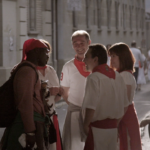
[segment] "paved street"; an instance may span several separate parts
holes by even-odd
[[[150,82],[148,83],[147,84],[142,86],[142,90],[138,92],[136,92],[135,98],[134,100],[135,106],[137,113],[139,121],[140,122],[149,112],[150,114]],[[65,120],[65,116],[67,111],[67,104],[64,102],[60,102],[62,103],[57,103],[56,106],[56,110],[58,114],[58,116],[60,127],[61,132],[62,132],[63,126]],[[143,146],[143,150],[149,150],[150,148],[150,140],[148,136],[148,130],[146,125],[145,129],[141,129],[141,133]],[[3,129],[0,129],[0,138],[1,138],[3,131]]]

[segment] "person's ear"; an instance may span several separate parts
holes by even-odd
[[[98,59],[97,55],[94,59],[94,62],[97,63],[98,63]]]
[[[88,42],[89,46],[91,44],[91,40],[89,40]]]

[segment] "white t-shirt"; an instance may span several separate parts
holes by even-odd
[[[61,79],[60,84],[61,82],[61,86],[68,87],[69,87],[69,92],[68,101],[73,104],[80,107],[82,106],[84,93],[85,91],[85,85],[86,77],[85,77],[79,73],[79,72],[77,68],[74,64],[74,59],[71,60],[64,65],[62,70]]]
[[[121,118],[124,114],[124,107],[127,107],[129,104],[126,92],[126,87],[122,78],[118,72],[115,72],[116,75],[115,80],[111,78],[110,78],[103,74],[98,72],[95,72],[88,76],[86,86],[84,99],[83,104],[83,109],[88,108],[95,110],[94,116],[92,120],[92,122],[96,121],[97,120],[102,120],[108,118],[113,119],[117,119]]]
[[[130,49],[132,52],[136,60],[134,66],[135,67],[139,67],[139,60],[142,64],[144,60],[143,60],[141,52],[139,49],[135,48],[131,47],[133,48],[130,48]]]
[[[55,86],[59,86],[59,82],[58,77],[56,73],[56,72],[53,67],[47,65],[47,68],[45,70],[45,76],[42,75],[40,71],[38,71],[39,76],[40,80],[44,80],[42,81],[48,80],[48,86],[51,87]],[[48,103],[49,105],[53,104],[53,107],[52,108],[55,109],[55,96],[51,96],[47,99],[49,99]],[[51,112],[53,111],[51,108]]]
[[[133,104],[132,103],[134,97],[136,86],[136,82],[134,77],[131,73],[127,71],[124,71],[119,74],[122,76],[122,77],[124,81],[125,85],[131,85],[131,97],[129,99],[130,103],[129,101],[129,104]]]

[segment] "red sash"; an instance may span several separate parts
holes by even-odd
[[[58,122],[57,115],[53,115],[53,123],[56,130],[56,134],[57,138],[56,147],[57,150],[62,150],[62,146],[60,133],[59,126]]]
[[[110,129],[117,128],[117,119],[107,119],[103,120],[97,121],[90,123],[89,127],[89,131],[85,144],[84,150],[94,150],[94,141],[93,137],[92,128],[93,127],[104,129]]]
[[[127,111],[121,120],[119,124],[119,130],[120,146],[120,150],[128,150],[127,132],[127,129],[129,134],[130,140],[130,144],[131,150],[142,150],[140,134],[139,127],[139,125],[135,109],[134,108],[134,104],[130,104],[132,105],[129,105]]]
[[[82,76],[86,77],[91,73],[87,71],[85,65],[86,64],[82,61],[79,61],[75,56],[74,63],[75,65],[78,70]]]
[[[99,65],[94,68],[92,72],[99,72],[107,76],[107,77],[115,79],[115,74],[114,70],[110,68],[107,64],[101,64],[103,65]]]

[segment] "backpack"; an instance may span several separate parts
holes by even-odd
[[[26,62],[26,63],[19,64],[16,68],[12,73],[10,77],[0,88],[0,127],[9,127],[12,123],[14,120],[16,116],[18,111],[17,110],[16,105],[15,107],[15,102],[13,86],[13,82],[15,75],[20,68],[24,66],[28,66],[34,69],[36,73],[37,77],[37,81],[38,79],[38,74],[35,68],[30,64]]]

